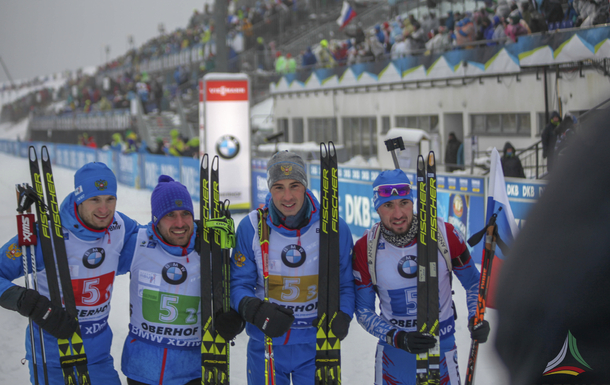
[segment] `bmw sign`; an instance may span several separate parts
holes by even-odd
[[[238,139],[231,135],[224,135],[217,140],[216,145],[216,152],[224,159],[231,159],[237,156],[240,149],[240,145]]]

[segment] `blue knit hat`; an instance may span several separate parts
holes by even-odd
[[[389,170],[381,172],[375,180],[373,184],[373,188],[382,185],[401,184],[405,183],[407,184],[411,184],[410,180],[403,171],[399,169]],[[413,194],[412,190],[405,196],[393,195],[389,197],[382,197],[376,192],[373,193],[373,199],[375,210],[377,210],[380,206],[389,201],[397,199],[406,199],[410,200],[414,202],[413,198]]]
[[[84,165],[75,173],[74,180],[74,189],[75,200],[78,205],[89,198],[101,195],[110,195],[116,198],[117,184],[116,178],[114,174],[104,163],[98,162],[92,162]]]
[[[191,197],[186,187],[169,176],[165,175],[160,175],[158,179],[158,184],[154,189],[151,196],[151,202],[152,220],[155,226],[157,225],[160,219],[170,212],[178,210],[188,210],[194,218],[193,206]]]

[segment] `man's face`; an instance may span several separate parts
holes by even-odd
[[[382,224],[389,230],[398,235],[405,235],[408,231],[411,225],[413,217],[413,201],[406,199],[395,199],[382,204],[377,211],[381,219]]]
[[[79,204],[77,210],[80,218],[90,229],[101,230],[107,228],[112,223],[116,207],[116,197],[109,195],[99,195],[88,199]]]
[[[161,218],[156,226],[157,231],[161,235],[165,242],[175,246],[179,246],[183,247],[187,246],[194,231],[194,220],[192,214],[186,210],[176,210],[170,212]]]
[[[278,181],[272,185],[270,191],[272,195],[272,199],[275,206],[285,217],[296,215],[302,207],[304,202],[306,189],[304,185],[293,179],[284,179]]]

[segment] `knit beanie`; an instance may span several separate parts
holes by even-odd
[[[84,165],[74,174],[74,188],[75,202],[79,204],[92,197],[103,195],[110,195],[116,198],[117,184],[116,178],[114,174],[104,163],[98,162],[92,162]]]
[[[375,180],[373,184],[373,188],[381,185],[404,184],[411,184],[410,180],[403,171],[399,169],[389,170],[381,172]],[[374,207],[376,211],[380,206],[389,201],[399,199],[406,199],[410,200],[414,203],[413,196],[413,192],[412,190],[405,196],[394,195],[387,197],[382,197],[376,192],[373,193],[373,197]]]
[[[270,189],[277,181],[285,179],[293,179],[301,183],[307,188],[308,185],[305,164],[302,158],[295,153],[287,151],[281,151],[272,156],[267,165],[267,176],[268,188]]]
[[[152,221],[155,226],[157,225],[160,219],[170,212],[178,210],[187,210],[194,216],[193,206],[191,197],[186,187],[169,176],[165,175],[160,175],[158,179],[158,184],[154,189],[151,196],[151,203]]]

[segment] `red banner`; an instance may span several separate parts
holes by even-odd
[[[206,81],[206,101],[248,101],[248,82],[244,80],[234,81],[225,80],[215,81]]]

